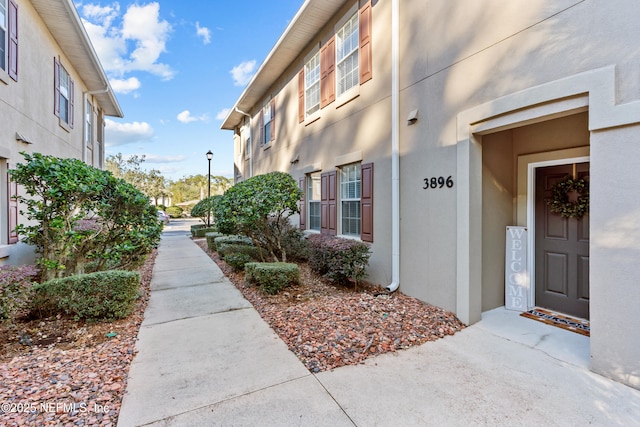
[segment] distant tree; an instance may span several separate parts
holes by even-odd
[[[174,203],[180,203],[192,200],[201,200],[208,197],[208,181],[206,175],[191,175],[169,183],[168,190],[172,195]],[[233,185],[233,180],[222,176],[215,176],[211,175],[211,195],[220,195]]]
[[[131,184],[154,201],[157,206],[159,199],[165,198],[171,195],[170,191],[167,189],[166,180],[161,174],[159,170],[153,169],[149,171],[145,171],[141,169],[141,165],[145,160],[145,156],[133,155],[125,159],[122,154],[118,153],[107,157],[106,162],[106,170],[110,171],[116,178],[120,178]]]

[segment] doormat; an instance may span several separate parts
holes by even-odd
[[[536,308],[529,311],[521,313],[521,316],[533,319],[537,321],[564,329],[586,336],[590,336],[590,325],[588,320],[576,318],[541,308]]]

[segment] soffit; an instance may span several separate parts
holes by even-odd
[[[272,85],[318,34],[327,23],[347,1],[345,0],[306,0],[276,43],[254,76],[236,102],[234,106],[222,124],[221,128],[231,130],[237,126],[243,118],[242,114],[235,111],[236,108],[242,111],[247,112],[262,99]]]
[[[88,36],[75,7],[71,0],[30,0],[34,8],[39,15],[69,61],[74,70],[79,74],[90,92],[106,90],[106,92],[94,94],[106,116],[123,117],[123,113]]]

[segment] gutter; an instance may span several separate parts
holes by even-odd
[[[392,218],[392,282],[384,288],[390,292],[396,291],[400,285],[400,210],[399,145],[399,61],[399,0],[392,0],[392,56],[391,60],[392,64],[392,84],[391,105],[392,139],[391,168],[392,183],[391,188]]]
[[[253,151],[253,148],[254,142],[252,138],[252,116],[244,112],[237,107],[234,107],[234,110],[239,113],[247,117],[249,117],[249,133],[248,137],[251,143],[251,151]],[[253,158],[253,153],[249,153],[249,177],[253,176],[252,170]]]

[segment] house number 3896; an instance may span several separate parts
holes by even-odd
[[[445,187],[450,188],[454,187],[454,183],[451,175],[446,178],[440,175],[440,177],[436,177],[424,178],[424,184],[423,189],[436,189]]]

